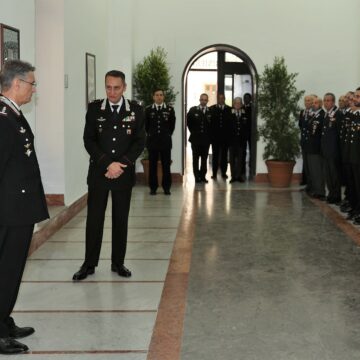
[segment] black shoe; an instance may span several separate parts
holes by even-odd
[[[244,183],[245,181],[246,180],[242,177],[238,178],[238,180],[240,183]]]
[[[29,350],[27,346],[13,339],[8,337],[9,338],[0,338],[0,354],[17,354],[26,352]]]
[[[88,277],[87,276],[95,273],[95,269],[96,268],[92,267],[83,266],[79,269],[80,270],[73,275],[73,280],[75,281],[79,281],[84,279]]]
[[[201,179],[201,182],[208,183],[208,181],[205,177]]]
[[[123,265],[118,266],[118,265],[113,264],[111,265],[111,269],[113,272],[117,272],[119,276],[126,277],[131,277],[132,274],[130,270],[128,269]]]
[[[347,216],[346,219],[347,220],[353,220],[359,215],[354,211],[350,211]]]
[[[229,178],[228,177],[226,174],[222,174],[222,178],[225,179]]]
[[[156,190],[151,190],[150,193],[150,195],[156,195]]]
[[[35,331],[35,329],[31,327],[19,327],[15,325],[11,327],[9,331],[9,337],[15,339],[23,338],[28,336],[34,333]]]
[[[301,181],[299,185],[302,186],[308,185],[307,184],[307,182],[305,181]]]
[[[164,194],[167,195],[171,195],[171,194],[170,190],[164,190]]]
[[[216,180],[217,180],[217,176],[215,175],[213,175],[212,174],[211,179]]]
[[[360,225],[360,216],[356,216],[354,219],[353,224],[356,225]]]
[[[347,213],[352,211],[352,208],[350,204],[344,204],[346,205],[341,205],[340,207],[340,211],[344,213]]]
[[[197,183],[201,183],[202,182],[201,178],[195,178],[195,182]]]
[[[229,183],[233,183],[237,181],[238,180],[234,178],[230,178],[232,179],[229,181]]]

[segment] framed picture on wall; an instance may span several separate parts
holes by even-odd
[[[96,99],[96,60],[95,55],[88,53],[86,53],[86,106],[88,106],[89,102],[90,102]]]
[[[0,60],[1,62],[0,67],[6,60],[20,59],[20,32],[19,30],[4,24],[0,24]]]

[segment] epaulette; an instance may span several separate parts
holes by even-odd
[[[91,104],[94,103],[99,103],[103,101],[105,99],[96,99],[90,102]]]

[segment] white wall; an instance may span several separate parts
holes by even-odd
[[[25,1],[21,0],[0,0],[0,23],[2,23],[20,30],[20,58],[25,61],[27,61],[36,66],[35,61],[35,7],[34,0],[29,0]],[[36,97],[34,96],[32,102],[22,107],[22,110],[30,124],[35,134],[36,133],[35,112],[35,107]]]
[[[42,171],[45,192],[48,194],[64,194],[65,189],[64,142],[64,5],[62,0],[36,0],[36,49],[37,81],[36,128],[38,156]]]
[[[84,148],[83,141],[83,132],[85,121],[86,106],[85,83],[85,52],[96,55],[96,94],[98,98],[104,98],[104,76],[108,68],[108,48],[109,0],[76,0],[76,4],[70,0],[64,0],[64,22],[65,26],[64,49],[65,64],[64,70],[69,80],[69,87],[65,89],[64,118],[65,150],[65,204],[70,204],[82,195],[87,192],[86,178],[89,158]]]
[[[133,24],[134,34],[134,64],[141,60],[153,47],[162,46],[167,51],[175,88],[181,92],[182,87],[181,79],[184,68],[188,60],[201,48],[218,43],[236,46],[249,55],[261,74],[265,64],[271,64],[275,56],[284,56],[290,72],[299,72],[298,88],[321,95],[330,90],[339,95],[359,85],[360,41],[358,41],[360,4],[359,0],[348,0],[330,3],[326,0],[305,0],[301,1],[267,0],[248,1],[242,0],[226,0],[215,2],[200,0],[167,1],[159,0],[134,0]],[[178,120],[174,137],[173,163],[172,171],[181,172],[181,96],[178,96],[175,108]],[[267,172],[262,157],[263,145],[258,142],[258,159],[257,172]]]

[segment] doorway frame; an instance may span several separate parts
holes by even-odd
[[[186,142],[187,133],[186,124],[187,92],[187,82],[188,74],[192,66],[199,58],[208,53],[222,51],[231,53],[241,58],[248,67],[252,78],[252,105],[253,105],[251,122],[252,128],[251,152],[252,156],[251,161],[251,168],[253,172],[249,175],[253,178],[256,174],[257,142],[257,102],[258,80],[258,73],[255,65],[251,58],[242,50],[234,46],[225,44],[213,44],[205,47],[196,52],[188,61],[184,69],[182,77],[182,90],[181,92],[182,98],[182,173],[184,176],[186,161]]]

